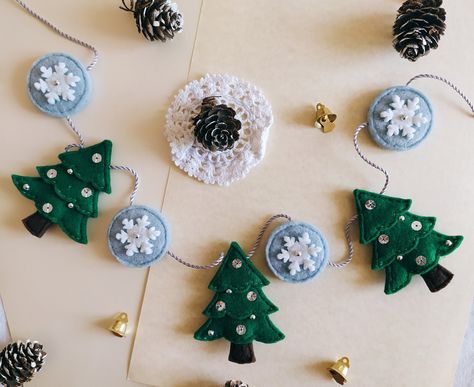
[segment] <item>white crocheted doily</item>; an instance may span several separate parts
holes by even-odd
[[[234,76],[223,74],[208,74],[199,80],[190,82],[183,90],[179,91],[167,112],[165,134],[171,148],[172,159],[177,166],[185,171],[190,176],[209,184],[227,185],[243,177],[256,165],[263,159],[270,127],[273,121],[271,105],[257,87]],[[200,112],[202,100],[210,96],[217,96],[217,101],[233,108],[236,112],[236,118],[242,122],[240,137],[232,149],[220,152],[212,152],[206,149],[195,140],[193,118]]]

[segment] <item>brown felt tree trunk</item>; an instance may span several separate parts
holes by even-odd
[[[47,230],[53,223],[46,218],[38,212],[35,213],[22,220],[25,227],[31,234],[39,238],[41,238]]]
[[[422,277],[431,292],[436,292],[444,288],[449,284],[452,279],[454,275],[448,270],[439,264],[432,269],[432,270],[427,273],[423,274]]]
[[[247,344],[237,344],[231,343],[230,347],[230,351],[228,360],[235,363],[241,364],[245,364],[254,363],[256,360],[254,353],[253,347],[253,343]]]

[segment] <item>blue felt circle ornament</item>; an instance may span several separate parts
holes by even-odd
[[[111,223],[108,230],[108,242],[109,248],[113,256],[121,263],[127,266],[136,268],[147,267],[164,256],[168,248],[170,237],[170,232],[167,222],[161,214],[153,209],[145,206],[138,206],[134,205],[123,209],[116,214]]]
[[[86,106],[90,98],[91,90],[91,81],[87,69],[77,60],[67,54],[57,53],[53,53],[42,57],[33,64],[28,75],[27,83],[28,93],[34,105],[43,112],[52,116],[59,117],[64,117],[72,115],[76,113]]]
[[[370,108],[368,114],[368,129],[374,141],[380,146],[387,149],[401,151],[410,149],[420,144],[430,133],[433,126],[433,110],[430,102],[426,96],[417,90],[410,87],[402,86],[397,86],[385,90],[375,99]]]
[[[327,242],[322,233],[312,225],[302,222],[291,221],[282,225],[274,230],[269,239],[266,246],[266,257],[268,265],[274,274],[279,278],[285,281],[293,283],[302,283],[315,278],[327,267],[329,251]]]

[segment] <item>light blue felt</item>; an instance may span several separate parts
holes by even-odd
[[[59,117],[64,117],[72,115],[83,109],[90,100],[91,90],[91,80],[87,69],[77,60],[67,54],[59,53],[52,53],[44,56],[37,60],[32,66],[28,75],[27,84],[28,93],[34,105],[43,112],[52,116]],[[54,105],[48,103],[46,96],[39,90],[35,88],[34,83],[41,79],[41,73],[40,69],[42,66],[55,68],[53,67],[62,61],[68,69],[68,73],[71,72],[82,79],[74,86],[75,94],[75,101],[64,101],[61,97],[60,101],[56,101]]]
[[[425,95],[415,89],[404,86],[398,86],[385,90],[375,99],[370,108],[368,114],[368,129],[374,141],[380,146],[387,149],[401,151],[407,150],[417,146],[428,136],[432,129],[434,121],[432,105]],[[392,98],[396,94],[403,100],[411,99],[418,97],[420,101],[419,104],[420,108],[416,113],[420,112],[428,119],[427,123],[423,124],[419,127],[415,127],[417,131],[412,139],[408,139],[400,135],[389,137],[387,133],[389,122],[384,122],[384,118],[380,116],[381,112],[391,108]]]
[[[280,226],[274,230],[270,236],[266,246],[266,260],[271,270],[278,278],[291,283],[302,283],[316,278],[327,266],[329,258],[329,250],[327,242],[322,233],[316,228],[308,223],[302,222],[290,221]],[[277,258],[277,256],[285,246],[284,236],[288,236],[293,237],[297,240],[306,231],[313,244],[322,248],[322,250],[317,257],[311,257],[315,262],[316,270],[312,272],[305,270],[301,266],[301,271],[291,276],[288,267],[290,262],[285,263]]]
[[[159,212],[146,206],[140,206],[134,205],[123,209],[116,214],[111,223],[108,230],[108,245],[111,253],[119,262],[127,266],[136,268],[147,267],[163,257],[167,251],[171,237],[170,233],[170,229],[166,220]],[[153,253],[148,255],[143,253],[135,253],[132,257],[127,256],[125,247],[126,243],[122,245],[121,241],[116,239],[116,234],[122,230],[123,226],[122,222],[125,218],[135,220],[141,217],[146,214],[150,223],[149,227],[154,227],[162,233],[156,238],[158,239],[150,241],[153,245]]]

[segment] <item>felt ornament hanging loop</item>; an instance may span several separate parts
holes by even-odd
[[[411,200],[392,197],[384,195],[390,180],[389,173],[382,167],[367,158],[361,150],[358,140],[361,131],[367,127],[376,143],[388,149],[404,150],[415,146],[424,139],[431,129],[433,113],[430,103],[421,93],[408,87],[415,80],[424,78],[437,80],[446,84],[462,97],[474,115],[474,105],[457,86],[445,78],[431,74],[420,74],[409,80],[406,87],[391,88],[383,92],[375,101],[369,110],[369,120],[356,128],[353,139],[355,150],[364,162],[383,173],[385,182],[380,192],[376,193],[358,189],[354,190],[357,214],[350,219],[345,228],[349,251],[349,260],[353,255],[353,245],[350,233],[354,222],[358,221],[360,232],[360,244],[373,244],[372,270],[386,269],[385,294],[394,294],[409,284],[412,277],[417,274],[422,276],[430,291],[436,292],[447,286],[454,275],[438,263],[441,257],[448,255],[458,248],[463,240],[463,236],[448,236],[435,231],[436,218],[417,215],[410,212]],[[389,138],[399,135],[403,136],[395,141]],[[421,135],[415,132],[420,129]],[[392,102],[387,102],[390,97]]]

